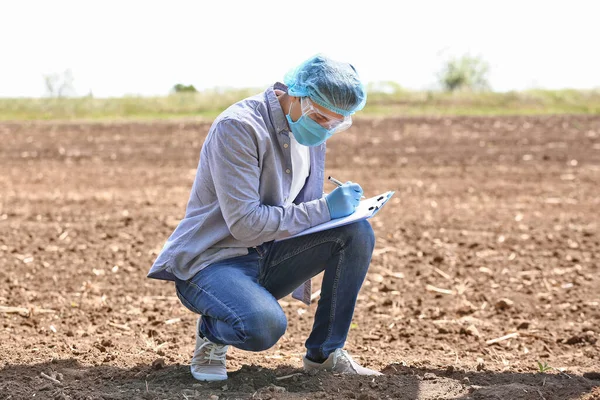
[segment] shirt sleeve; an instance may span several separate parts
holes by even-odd
[[[278,206],[261,204],[259,191],[261,171],[259,161],[257,137],[249,126],[237,120],[227,119],[218,122],[207,140],[204,155],[208,160],[217,197],[225,221],[233,237],[249,245],[257,245],[268,241],[280,239],[293,235],[311,227],[331,220],[325,197],[299,204],[290,204]]]

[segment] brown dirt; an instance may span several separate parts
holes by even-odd
[[[330,140],[327,174],[360,182],[368,195],[394,189],[398,193],[372,221],[378,240],[368,279],[360,294],[347,348],[361,364],[386,372],[381,378],[301,374],[301,358],[315,308],[286,298],[282,303],[289,317],[289,330],[275,347],[261,354],[234,350],[229,358],[230,380],[219,383],[196,383],[186,369],[192,351],[195,316],[177,302],[172,284],[144,278],[147,270],[184,211],[207,124],[185,122],[97,124],[0,123],[0,305],[25,308],[19,313],[0,312],[0,398],[105,399],[277,398],[282,399],[324,398],[519,399],[600,399],[600,234],[598,230],[600,202],[600,117],[445,118],[407,118],[358,121],[350,131]],[[485,342],[513,333],[515,337],[492,344]],[[554,368],[539,374],[537,360]]]

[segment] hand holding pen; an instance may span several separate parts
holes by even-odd
[[[343,184],[339,181],[329,176],[329,181],[337,185],[338,187],[325,197],[329,210],[332,219],[344,217],[353,213],[360,202],[363,192],[362,188],[358,184],[350,182]]]
[[[344,185],[342,182],[336,179],[329,175],[328,180],[337,186],[340,187]],[[362,195],[362,187],[361,190],[361,198],[364,199],[365,197],[366,196]],[[352,184],[352,182],[348,182],[346,183]],[[354,184],[357,185],[359,184]]]

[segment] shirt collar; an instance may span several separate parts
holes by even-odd
[[[287,120],[284,112],[274,91],[276,89],[281,90],[287,92],[288,88],[284,83],[276,82],[273,86],[269,87],[266,91],[266,95],[271,113],[272,122],[274,126],[277,133],[285,132],[289,132],[289,128]]]

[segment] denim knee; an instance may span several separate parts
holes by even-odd
[[[246,340],[240,345],[235,346],[248,351],[262,351],[273,347],[285,332],[287,327],[287,319],[282,309],[273,309],[271,310],[265,310],[253,314],[244,320]]]
[[[370,224],[367,220],[363,220],[340,227],[340,233],[346,245],[350,244],[361,252],[363,252],[371,254],[375,245],[375,234]]]

